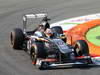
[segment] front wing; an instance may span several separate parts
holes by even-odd
[[[48,59],[38,59],[36,65],[34,66],[39,66],[39,68],[46,69],[50,68],[54,68],[67,67],[76,67],[81,66],[79,67],[84,66],[88,66],[86,67],[91,66],[99,66],[100,64],[100,57],[91,57],[91,64],[90,62],[88,63],[89,62],[84,62],[84,59],[90,59],[89,55],[88,57],[75,58],[77,59],[71,62],[65,63],[57,63],[56,60],[53,59],[53,62],[52,59],[48,61]]]

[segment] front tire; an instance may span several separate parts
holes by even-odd
[[[74,48],[75,56],[80,56],[84,55],[85,56],[89,56],[89,50],[88,45],[85,40],[79,40],[75,43]]]
[[[36,43],[32,44],[30,55],[31,59],[32,59],[32,63],[35,65],[38,58],[43,58],[41,59],[46,58],[46,52],[44,48],[44,46],[42,42],[34,42]]]

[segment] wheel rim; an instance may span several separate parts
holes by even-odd
[[[75,50],[76,56],[81,56],[82,55],[81,52],[80,47],[77,43],[75,46]]]
[[[31,58],[33,63],[36,64],[37,56],[37,54],[35,50],[37,48],[33,47],[32,46],[31,54]]]
[[[80,50],[78,45],[76,45],[75,48],[76,52],[78,53]]]

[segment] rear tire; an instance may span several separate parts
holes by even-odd
[[[21,49],[23,44],[24,36],[23,32],[20,28],[16,28],[12,31],[11,32],[10,39],[12,48],[17,49]]]
[[[84,55],[85,56],[89,56],[89,50],[88,45],[85,40],[79,40],[75,43],[74,48],[75,56],[80,56]]]

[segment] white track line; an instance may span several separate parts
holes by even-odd
[[[51,24],[51,27],[56,26],[61,26],[63,29],[65,31],[72,28],[73,27],[79,24],[86,23],[84,22],[90,21],[96,19],[100,19],[100,13],[96,13],[98,14],[94,14],[82,16],[68,19],[64,20]]]

